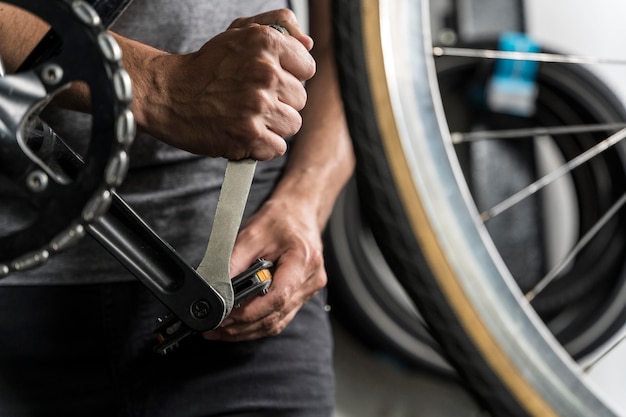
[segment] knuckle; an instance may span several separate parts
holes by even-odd
[[[265,161],[273,159],[282,156],[286,152],[287,148],[286,141],[282,140],[278,142],[274,142],[270,145],[263,148],[265,152],[260,154],[258,160]]]
[[[262,89],[257,89],[250,92],[246,100],[245,106],[249,109],[252,115],[262,114],[266,113],[270,100],[271,100],[266,91]]]
[[[280,317],[276,314],[272,314],[263,320],[262,326],[264,333],[270,336],[276,336],[281,333],[284,328],[280,321]]]
[[[323,250],[321,249],[317,248],[315,249],[311,249],[308,255],[308,267],[311,272],[310,277],[311,281],[318,290],[326,286],[328,279],[325,270]]]
[[[307,54],[305,56],[308,62],[306,62],[303,64],[305,67],[304,80],[308,80],[314,77],[317,71],[317,64],[315,60],[312,56]]]
[[[300,111],[305,107],[308,100],[308,95],[306,89],[302,88],[299,93],[295,95],[294,100],[294,108],[298,111]]]
[[[317,274],[315,280],[316,285],[318,289],[319,290],[325,287],[327,284],[328,279],[326,274]]]
[[[324,263],[324,257],[323,250],[320,248],[315,248],[310,251],[310,257],[309,255],[310,261],[309,260],[310,263],[313,268],[318,269],[322,267]]]
[[[315,271],[319,271],[324,269],[324,257],[323,250],[318,248],[310,250],[307,259],[307,263],[310,270]]]
[[[272,49],[276,47],[277,43],[277,36],[282,36],[282,34],[276,30],[269,26],[265,25],[257,25],[253,27],[254,30],[255,42],[258,42],[258,46],[264,49]]]
[[[294,115],[289,118],[288,125],[283,132],[281,132],[283,137],[287,137],[295,135],[299,131],[302,126],[303,120],[299,113],[295,112],[294,111]]]
[[[272,331],[275,327],[278,321],[278,318],[276,314],[271,314],[262,320],[261,325],[262,329],[266,332],[268,332]]]
[[[220,329],[221,334],[229,337],[233,337],[237,335],[238,333],[235,329],[229,328],[228,327]]]
[[[285,23],[289,22],[289,23],[297,21],[295,13],[290,9],[286,8],[282,8],[282,9],[277,10],[277,17],[276,19],[277,23]]]
[[[229,28],[235,28],[244,26],[247,23],[248,19],[243,17],[240,17],[233,20],[230,25]]]
[[[254,117],[256,112],[254,110],[250,116],[242,121],[239,126],[239,140],[243,146],[247,146],[250,142],[255,141],[258,137],[262,136],[262,129],[259,124]]]
[[[284,326],[276,326],[268,331],[267,334],[270,336],[277,336],[282,333],[283,329],[284,331]]]
[[[287,304],[289,300],[289,297],[285,291],[278,291],[274,293],[273,303],[273,307],[275,311],[279,311],[283,309]]]
[[[274,87],[279,83],[280,79],[279,69],[276,64],[266,57],[259,57],[259,58],[250,63],[248,70],[251,78],[257,83],[263,87]]]
[[[281,34],[271,27],[251,22],[242,21],[238,28],[239,29],[236,35],[239,43],[248,47],[247,51],[251,54],[253,53],[258,54],[276,49],[277,41],[274,32],[279,35]]]

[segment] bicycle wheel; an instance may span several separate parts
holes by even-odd
[[[615,294],[623,290],[623,222],[619,210],[623,204],[624,148],[621,142],[626,132],[620,131],[606,139],[590,133],[589,123],[610,130],[624,121],[620,106],[590,77],[577,69],[555,71],[550,64],[540,67],[540,103],[550,103],[536,120],[520,118],[510,121],[518,134],[531,125],[532,147],[548,146],[552,161],[539,161],[534,157],[522,157],[524,171],[538,177],[520,192],[482,210],[479,189],[472,174],[472,152],[468,153],[466,144],[454,145],[449,129],[491,128],[489,115],[466,112],[456,121],[452,116],[455,94],[463,89],[454,80],[481,79],[480,74],[488,71],[476,63],[440,61],[438,74],[431,42],[428,1],[367,1],[335,2],[338,63],[347,115],[357,154],[357,182],[362,195],[368,196],[363,208],[378,244],[398,280],[419,309],[447,357],[494,416],[616,416],[604,392],[587,378],[584,361],[603,352],[622,326],[624,304]],[[553,193],[537,193],[556,178],[563,180],[560,187],[570,193],[563,206],[574,219],[573,242],[561,242],[568,249],[555,260],[542,253],[536,267],[539,275],[523,274],[523,280],[513,274],[515,267],[503,247],[494,223],[529,220],[510,215],[531,197],[530,220],[537,220],[539,242],[546,240],[545,221],[562,218],[562,212],[548,216],[535,210],[550,205],[543,201]],[[558,139],[551,129],[540,135],[535,128],[565,124],[577,124]],[[590,288],[587,283],[596,273],[605,277]],[[570,303],[582,299],[586,302],[580,309]],[[602,104],[600,113],[595,113],[594,101]],[[449,99],[444,111],[443,94]],[[547,175],[543,169],[557,167]],[[610,264],[604,272],[597,267]]]

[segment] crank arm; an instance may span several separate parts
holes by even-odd
[[[196,271],[135,212],[114,190],[110,190],[111,201],[110,208],[98,218],[86,225],[85,230],[143,284],[188,328],[197,332],[212,330],[228,315],[235,304],[235,296],[230,278],[230,257],[243,213],[256,163],[249,160],[228,162],[213,226],[205,255]],[[44,135],[40,148],[47,149],[70,171],[79,169],[85,163],[57,134]],[[48,154],[40,154],[41,158],[46,158]]]
[[[227,313],[223,297],[165,241],[159,237],[119,195],[112,193],[112,203],[108,212],[87,227],[87,232],[141,282],[188,327],[199,332],[211,330],[219,325]]]
[[[272,273],[270,269],[273,265],[273,263],[264,259],[257,259],[257,261],[249,268],[232,279],[232,283],[234,292],[234,308],[240,307],[243,302],[255,296],[268,294],[267,293],[272,282]],[[181,341],[189,336],[197,333],[183,323],[179,318],[174,315],[169,314],[164,317],[159,317],[157,321],[157,326],[154,332],[157,342],[154,348],[154,352],[164,355],[176,349]]]

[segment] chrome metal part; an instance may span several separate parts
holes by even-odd
[[[120,47],[113,37],[113,36],[106,32],[102,32],[98,37],[98,44],[102,53],[103,53],[104,57],[110,61],[115,62],[122,60],[122,52]]]
[[[128,171],[129,165],[129,159],[127,151],[120,151],[109,163],[106,172],[106,183],[112,187],[116,187],[120,185],[124,179]]]
[[[114,74],[113,79],[116,96],[119,101],[129,103],[132,98],[132,83],[130,77],[126,71],[122,69],[120,69]]]
[[[101,24],[101,19],[97,12],[87,3],[81,0],[72,2],[72,7],[75,14],[81,21],[87,25],[93,26],[97,26]]]
[[[135,136],[136,131],[136,127],[133,114],[129,109],[124,109],[118,117],[116,124],[116,137],[117,141],[122,147],[127,148],[130,146]]]
[[[29,253],[28,253],[19,258],[15,259],[11,264],[12,269],[19,271],[36,267],[46,261],[49,257],[49,252],[45,249]]]
[[[42,81],[48,85],[55,85],[62,81],[63,75],[63,69],[59,65],[53,64],[49,64],[42,69],[41,76]]]
[[[82,224],[78,224],[68,228],[61,233],[50,242],[50,247],[53,252],[58,252],[63,250],[73,245],[82,238],[85,234],[85,229]]]
[[[84,208],[82,216],[84,221],[88,222],[92,222],[96,220],[102,216],[108,209],[111,203],[112,196],[110,191],[107,188],[100,193],[95,195],[88,203]]]
[[[40,192],[44,191],[47,187],[48,183],[48,177],[45,172],[39,170],[35,170],[30,173],[27,178],[27,186],[31,191],[36,192]]]

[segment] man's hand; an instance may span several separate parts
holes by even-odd
[[[289,323],[302,306],[326,285],[327,279],[323,262],[321,235],[316,215],[305,204],[298,208],[286,201],[270,200],[252,217],[246,223],[239,236],[233,252],[231,271],[235,274],[243,270],[257,258],[261,257],[274,261],[275,265],[272,284],[267,295],[257,297],[243,303],[241,307],[233,310],[218,329],[203,334],[204,338],[210,340],[235,341],[250,340],[268,336],[278,335]]]
[[[268,200],[245,224],[236,242],[231,261],[231,272],[235,274],[243,270],[257,258],[261,257],[273,261],[276,267],[272,284],[267,295],[254,298],[233,311],[218,329],[204,334],[205,339],[230,341],[249,340],[281,333],[304,304],[326,285],[327,279],[324,267],[321,233],[327,222],[337,196],[352,173],[354,163],[351,142],[344,116],[338,81],[336,77],[329,0],[309,1],[312,33],[316,45],[312,52],[318,65],[316,76],[306,84],[309,95],[307,105],[302,114],[305,124],[293,142],[284,172]],[[288,14],[284,20],[260,22],[281,24],[303,43],[307,42],[306,38],[289,24]]]
[[[263,14],[258,18],[238,19],[224,32],[210,40],[196,52],[187,55],[155,54],[142,66],[149,69],[149,74],[143,76],[130,65],[130,72],[140,74],[134,78],[136,99],[134,109],[139,125],[156,137],[170,144],[194,153],[237,160],[250,157],[259,160],[267,160],[282,155],[286,149],[285,137],[293,135],[301,128],[302,120],[299,111],[305,106],[307,95],[302,83],[315,75],[315,63],[308,51],[312,45],[312,40],[302,33],[290,11],[280,10]],[[285,35],[264,23],[282,24],[301,39]]]

